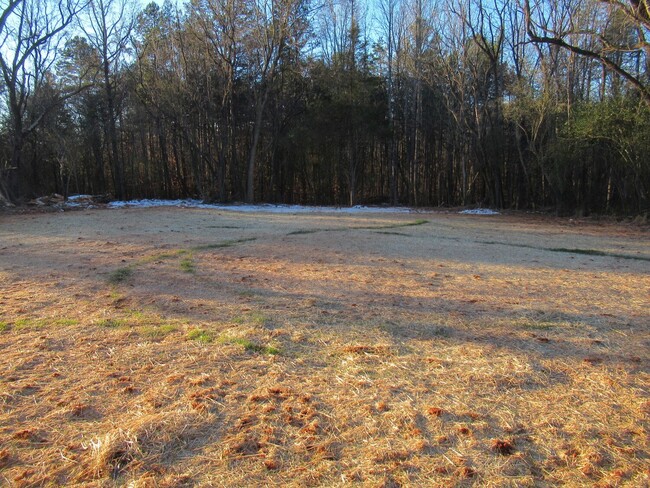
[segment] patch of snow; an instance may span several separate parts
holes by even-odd
[[[365,206],[339,207],[263,204],[253,205],[235,204],[231,205],[215,204],[206,204],[199,200],[192,199],[176,200],[168,200],[147,199],[143,200],[115,201],[108,204],[108,208],[141,208],[173,206],[173,207],[194,208],[214,209],[226,211],[245,212],[253,212],[286,213],[290,214],[297,213],[324,213],[328,212],[339,213],[409,213],[412,209],[400,207],[369,207]]]
[[[490,209],[482,208],[478,208],[476,209],[464,210],[458,213],[461,213],[459,214],[480,215],[500,215],[500,212],[495,211]]]
[[[83,194],[79,195],[70,195],[67,199],[59,205],[65,208],[83,208],[87,209],[96,208],[95,203],[95,197],[92,195],[88,195]]]
[[[170,200],[148,199],[141,199],[143,200],[114,201],[107,204],[108,208],[116,208],[135,207],[139,208],[160,207],[181,207],[204,208],[211,208],[211,206],[204,204],[199,200],[188,199],[182,200]]]

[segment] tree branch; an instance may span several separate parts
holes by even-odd
[[[605,56],[603,53],[582,48],[569,43],[559,37],[541,36],[536,33],[531,17],[529,0],[526,0],[524,4],[524,11],[527,31],[530,39],[534,42],[555,45],[579,55],[594,59],[598,61],[604,66],[612,70],[626,80],[639,91],[646,104],[650,105],[650,89],[638,78]]]

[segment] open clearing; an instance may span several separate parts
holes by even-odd
[[[650,478],[649,377],[650,355],[650,250],[647,228],[517,216],[467,216],[430,213],[355,215],[238,213],[203,209],[151,208],[0,216],[0,484],[15,486],[383,486],[648,486]]]

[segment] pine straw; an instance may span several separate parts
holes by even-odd
[[[2,229],[0,320],[8,325],[0,335],[0,480],[9,486],[350,486],[644,486],[648,484],[649,438],[647,291],[650,284],[648,263],[622,264],[613,259],[563,256],[478,245],[476,240],[499,238],[561,247],[568,238],[571,246],[637,249],[643,233],[621,227],[594,228],[569,236],[554,237],[567,229],[550,222],[490,221],[433,215],[430,224],[404,229],[409,236],[378,236],[367,230],[287,235],[291,230],[400,224],[412,216],[365,217],[217,215],[208,211],[168,210],[81,213],[10,220]],[[157,259],[154,243],[161,239],[165,252],[251,237],[258,240],[194,252],[195,275],[183,273],[176,258]],[[128,282],[114,287],[107,280],[111,270],[139,262]],[[215,340],[204,343],[190,339],[189,331],[199,328]],[[266,345],[280,349],[280,355],[265,354]],[[181,232],[159,233],[166,225]],[[246,350],[247,341],[261,347]]]

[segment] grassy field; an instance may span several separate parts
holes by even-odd
[[[650,482],[650,331],[650,249],[648,227],[523,216],[463,216],[455,214],[249,214],[201,209],[151,208],[0,216],[0,486],[358,486],[381,487],[418,486],[647,486]]]

